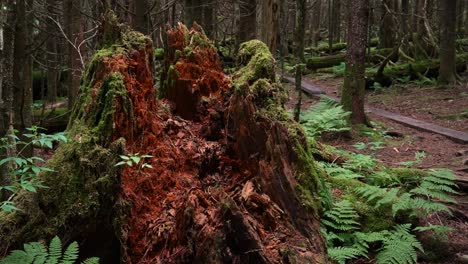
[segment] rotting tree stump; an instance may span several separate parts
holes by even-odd
[[[67,130],[72,140],[61,147],[47,165],[58,172],[42,174],[41,178],[50,189],[40,190],[37,195],[23,193],[15,200],[23,211],[10,214],[0,213],[0,247],[2,251],[20,246],[23,242],[50,238],[57,234],[66,242],[77,240],[82,244],[83,256],[92,255],[101,257],[104,263],[243,263],[326,263],[325,246],[319,231],[320,202],[318,196],[320,181],[312,156],[313,149],[300,127],[287,114],[284,107],[285,93],[275,79],[274,60],[266,45],[259,41],[244,42],[239,51],[242,67],[233,78],[233,84],[222,72],[216,50],[198,26],[188,30],[183,24],[169,30],[163,84],[159,94],[163,99],[158,101],[153,87],[152,64],[153,48],[149,39],[118,24],[114,16],[108,15],[103,49],[97,52],[88,66],[83,78],[80,95]],[[119,153],[138,153],[153,156],[143,161],[153,168],[134,166],[115,167]]]

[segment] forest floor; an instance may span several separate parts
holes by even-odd
[[[414,129],[370,113],[369,116],[375,127],[370,129],[354,133],[351,139],[345,137],[331,138],[322,138],[321,141],[341,149],[363,154],[372,155],[386,165],[394,167],[402,167],[401,162],[415,161],[416,152],[424,152],[425,156],[420,163],[413,164],[413,168],[425,169],[438,168],[447,168],[453,170],[456,175],[462,177],[468,177],[468,152],[468,145],[456,143],[444,136]],[[407,84],[403,85],[395,85],[390,88],[366,92],[367,102],[366,106],[384,110],[442,126],[464,132],[468,132],[468,85],[459,85],[455,87],[440,87],[433,85],[426,85]],[[429,261],[426,263],[461,263],[459,255],[468,255],[468,202],[467,185],[460,189],[460,194],[454,197],[459,203],[451,208],[454,212],[453,216],[440,214],[428,217],[427,222],[434,224],[442,224],[452,227],[456,230],[448,233],[448,239],[443,243],[431,243],[429,238],[423,239],[426,249],[440,253],[438,260]],[[323,78],[315,76],[309,76],[303,79],[325,92],[326,96],[339,97],[339,91],[343,81],[343,78]],[[290,100],[287,107],[291,109],[296,101],[297,95],[292,85],[285,83],[290,95]],[[367,144],[376,142],[380,149],[371,150],[367,148],[361,151],[352,145],[362,142]],[[318,98],[310,97],[306,95],[303,98],[303,110],[307,109],[318,102]],[[379,136],[387,131],[391,131],[402,137],[387,137]],[[435,244],[437,244],[437,249],[430,248]],[[425,263],[423,255],[420,263]]]

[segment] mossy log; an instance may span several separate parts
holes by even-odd
[[[433,59],[431,60],[424,60],[406,63],[402,64],[398,64],[391,66],[387,66],[383,72],[385,76],[393,79],[406,76],[411,76],[411,79],[419,79],[421,75],[425,76],[429,78],[433,78],[437,77],[440,65],[439,59]],[[456,55],[456,64],[457,72],[461,72],[465,71],[468,59],[468,53],[464,53]]]
[[[275,79],[274,60],[266,45],[256,40],[242,45],[239,52],[243,67],[235,75],[233,83],[222,73],[216,50],[197,26],[189,30],[183,25],[168,31],[168,44],[165,61],[167,67],[163,100],[157,100],[152,77],[153,46],[150,39],[117,23],[115,16],[109,14],[104,24],[104,47],[94,55],[82,78],[81,94],[75,105],[68,128],[70,141],[60,147],[47,166],[56,171],[42,174],[40,178],[48,188],[39,190],[37,194],[23,192],[14,199],[21,211],[10,213],[0,212],[0,253],[17,248],[24,242],[43,240],[59,235],[64,243],[76,240],[80,243],[81,257],[101,256],[101,263],[327,263],[324,242],[320,234],[318,216],[320,212],[319,190],[321,177],[312,157],[313,147],[307,140],[300,126],[289,118],[284,107],[285,93]],[[142,162],[152,167],[133,166],[115,167],[120,155],[131,153],[151,155]],[[189,120],[179,117],[187,114]]]
[[[307,58],[306,65],[309,70],[316,70],[320,69],[327,68],[339,65],[344,62],[345,62],[346,58],[346,53],[340,53],[342,54],[330,55],[331,56],[311,57]],[[384,60],[392,51],[391,47],[390,49],[386,48],[387,49],[373,49],[369,58],[371,62],[376,63]]]
[[[312,53],[328,53],[330,52],[330,48],[328,44],[323,44],[325,45],[320,45],[316,47],[309,47],[305,48],[305,52]],[[342,51],[346,49],[347,47],[347,43],[341,42],[340,43],[336,43],[332,45],[331,52],[334,53]],[[375,38],[371,39],[371,47],[377,47],[379,44],[379,38]]]

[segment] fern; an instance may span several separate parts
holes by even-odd
[[[371,169],[375,167],[376,165],[376,160],[370,156],[369,155],[357,154],[353,154],[351,158],[346,161],[343,165],[344,168],[359,172],[364,170],[365,169]]]
[[[51,240],[48,251],[42,243],[34,242],[24,244],[24,250],[14,250],[6,257],[0,261],[0,264],[70,264],[74,264],[78,258],[79,252],[78,242],[74,242],[69,245],[62,255],[62,243],[58,237],[55,237]],[[99,258],[92,257],[85,260],[82,264],[99,264]]]
[[[342,109],[342,106],[330,98],[322,96],[320,102],[312,107],[302,115],[301,119],[303,124],[304,129],[308,136],[313,137],[321,136],[320,135],[325,132],[338,132],[351,130],[347,122],[350,112],[347,112]]]
[[[391,233],[382,241],[383,245],[376,257],[377,259],[377,263],[405,263],[412,264],[417,262],[417,250],[424,252],[421,244],[414,235],[410,233],[411,224],[397,225]]]
[[[332,247],[327,250],[327,255],[328,253],[329,258],[335,261],[340,264],[344,264],[346,260],[353,259],[358,258],[356,257],[362,256],[362,252],[359,250],[355,248],[351,247]]]
[[[344,232],[355,230],[359,229],[359,223],[356,221],[359,216],[353,207],[351,203],[347,200],[343,200],[334,204],[333,208],[325,213],[323,218],[321,222],[325,226],[333,229],[337,231]]]

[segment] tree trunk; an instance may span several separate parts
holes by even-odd
[[[411,35],[411,28],[413,28],[409,26],[410,16],[410,1],[408,0],[402,0],[401,3],[401,13],[400,18],[401,30],[403,35]]]
[[[15,19],[15,4],[13,0],[8,0],[0,4],[0,8],[1,19],[0,17],[2,36],[0,46],[1,47],[0,52],[0,137],[13,133],[13,62]],[[0,186],[6,186],[10,185],[11,180],[6,177],[8,170],[6,164],[0,167]],[[13,156],[10,149],[0,149],[0,159]],[[0,191],[0,200],[4,199],[4,192]]]
[[[295,53],[298,63],[296,70],[296,91],[298,95],[298,100],[297,100],[294,114],[294,118],[296,122],[300,122],[300,115],[302,100],[302,72],[304,67],[305,59],[304,55],[305,35],[305,27],[307,19],[306,15],[307,13],[306,0],[296,0],[296,24],[295,35],[296,49]]]
[[[456,1],[449,1],[439,0],[441,9],[440,12],[441,29],[440,48],[440,61],[439,78],[439,82],[446,84],[448,83],[452,83],[456,81],[456,47],[455,43],[456,35]]]
[[[206,34],[210,39],[214,39],[214,29],[216,4],[216,0],[211,0],[206,3],[203,4],[202,13],[203,11],[203,18],[202,25],[204,30]]]
[[[333,30],[332,37],[332,43],[337,43],[341,41],[341,0],[333,0],[332,19],[332,32]]]
[[[456,1],[457,3],[457,34],[461,37],[465,34],[466,30],[464,28],[464,21],[465,15],[464,17],[465,11],[466,0],[458,0]]]
[[[257,14],[256,9],[257,11],[257,5],[256,0],[239,0],[240,20],[239,18],[238,38],[239,44],[249,40],[256,39],[257,23],[256,18]]]
[[[382,0],[382,16],[380,28],[381,29],[380,34],[380,48],[393,48],[396,44],[396,37],[397,31],[395,18],[396,14],[395,9],[396,11],[396,0]]]
[[[80,9],[81,0],[77,1],[73,0],[64,1],[65,28],[68,40],[72,42],[74,45],[67,43],[68,59],[67,63],[68,67],[67,83],[68,85],[68,101],[69,109],[72,109],[79,92],[80,81],[82,69],[82,62],[84,54],[84,46],[78,49],[79,42],[83,41],[83,32]]]
[[[318,42],[320,41],[321,35],[320,37],[321,20],[322,0],[316,0],[314,2],[312,14],[312,20],[310,24],[311,26],[311,33],[312,45],[316,47],[317,45],[318,47]]]
[[[146,35],[149,35],[150,31],[149,30],[149,8],[150,8],[148,0],[137,0],[139,1],[135,1],[135,17],[134,21],[135,25],[134,26],[136,30]]]
[[[368,19],[369,12],[368,7],[369,3],[368,0],[362,0],[352,1],[350,0],[349,9],[354,11],[350,13],[348,21],[348,48],[346,58],[346,62],[345,77],[342,92],[342,99],[343,109],[351,112],[350,120],[351,124],[367,124],[368,122],[364,109],[365,77],[365,68]]]
[[[47,54],[46,56],[47,64],[47,102],[55,102],[57,97],[58,85],[58,65],[60,65],[57,56],[58,51],[57,44],[57,38],[54,36],[47,36],[46,46]],[[58,15],[55,11],[56,9],[56,5],[58,4],[56,0],[47,0],[47,11],[50,16],[58,22]],[[52,21],[49,18],[46,23],[46,27],[48,32],[53,32],[57,30],[57,25]]]
[[[14,113],[14,126],[19,132],[20,136],[26,132],[26,128],[30,128],[32,125],[32,58],[28,50],[30,35],[31,16],[27,16],[27,7],[32,7],[32,0],[18,1],[16,7],[16,27],[14,41],[14,56],[13,73],[14,95],[13,107]],[[31,157],[33,153],[33,149],[31,145],[23,150],[22,155],[26,157]],[[28,142],[31,140],[27,138],[22,138],[23,141]]]
[[[265,43],[266,43],[272,53],[275,54],[277,45],[277,36],[279,24],[279,0],[265,0],[260,2],[261,4],[261,12],[260,35],[260,39]]]

